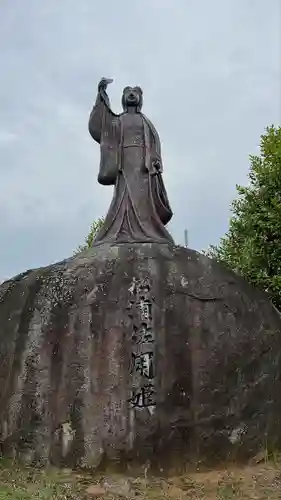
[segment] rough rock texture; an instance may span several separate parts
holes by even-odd
[[[108,462],[139,463],[164,468],[186,463],[190,460],[217,460],[223,458],[240,458],[254,455],[262,448],[278,448],[281,436],[280,316],[264,294],[255,291],[241,279],[195,251],[164,245],[143,244],[139,245],[101,246],[45,268],[29,271],[0,285],[0,439],[3,453],[15,455],[29,463],[92,467],[103,466]]]

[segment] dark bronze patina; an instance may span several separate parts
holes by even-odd
[[[105,185],[114,185],[114,195],[103,226],[94,240],[94,245],[106,242],[110,243],[143,242],[173,243],[173,239],[165,227],[172,217],[172,213],[162,177],[163,168],[162,164],[160,139],[156,130],[148,118],[141,112],[143,100],[143,95],[140,87],[126,87],[123,92],[122,101],[124,112],[119,115],[112,112],[106,91],[107,85],[113,80],[103,78],[98,85],[98,95],[89,120],[89,131],[94,140],[100,144],[101,156],[98,178],[99,183]]]

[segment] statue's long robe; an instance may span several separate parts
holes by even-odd
[[[104,242],[146,242],[173,243],[173,239],[165,227],[171,218],[172,213],[162,178],[162,166],[160,142],[157,132],[149,120],[141,113],[123,113],[117,116],[111,111],[107,94],[103,91],[98,93],[96,102],[89,119],[89,131],[94,140],[100,144],[101,157],[98,178],[99,183],[106,185],[114,185],[114,195],[103,226],[94,240],[94,245]],[[154,161],[159,162],[156,169]]]

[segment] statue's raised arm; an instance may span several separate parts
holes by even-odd
[[[172,214],[162,177],[163,166],[162,161],[160,140],[156,129],[147,117],[142,113],[143,93],[140,87],[125,87],[122,97],[123,113],[118,115],[112,112],[106,90],[108,84],[112,80],[103,78],[98,85],[98,95],[89,119],[89,131],[94,140],[100,144],[100,164],[98,178],[99,183],[105,185],[114,185],[114,196],[103,226],[97,235],[94,244],[128,242],[145,242],[174,243],[165,226],[171,218]]]
[[[97,99],[101,99],[107,106],[110,111],[111,111],[109,98],[107,94],[107,88],[108,84],[112,83],[114,79],[110,78],[105,78],[103,77],[100,81],[98,85],[98,94]]]
[[[118,116],[111,110],[110,101],[106,91],[108,84],[112,83],[113,79],[103,77],[100,81],[98,85],[98,90],[95,104],[91,112],[88,125],[89,131],[91,135],[96,142],[100,143],[103,124],[103,120],[105,119],[105,115],[107,114],[112,117]]]

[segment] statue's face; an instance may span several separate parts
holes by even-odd
[[[123,100],[126,107],[134,106],[135,107],[139,106],[139,105],[141,101],[141,89],[138,87],[133,87],[135,88],[130,87],[126,87],[123,92]]]

